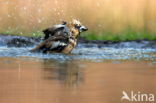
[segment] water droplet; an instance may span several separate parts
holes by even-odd
[[[57,14],[60,15],[59,11]]]
[[[100,5],[100,3],[98,2],[96,4],[98,8]]]
[[[23,10],[27,10],[27,7],[23,7]]]
[[[55,0],[55,4],[58,4],[58,2],[59,1]]]
[[[7,15],[10,19],[11,15],[10,14]]]
[[[6,1],[5,4],[9,4],[9,1]]]
[[[56,11],[56,8],[55,8],[52,10]]]
[[[39,14],[42,10],[43,9],[38,9]]]
[[[38,19],[38,23],[41,23],[43,21],[40,19]]]

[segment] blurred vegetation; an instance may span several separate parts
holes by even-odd
[[[99,40],[111,40],[116,41],[123,40],[146,39],[154,40],[156,37],[156,0],[95,0],[40,0],[0,0],[0,33],[7,34],[21,35],[28,36],[43,36],[42,30],[55,24],[59,24],[62,21],[69,21],[74,18],[75,19],[79,19],[83,24],[89,28],[89,32],[82,34],[82,37],[92,40],[94,39]]]
[[[124,41],[139,40],[156,40],[156,35],[151,33],[147,31],[136,31],[130,28],[128,28],[123,31],[119,33],[114,33],[109,31],[98,34],[95,32],[90,32],[92,31],[82,33],[81,36],[82,37],[88,40],[101,40],[116,41]],[[15,34],[11,32],[5,32],[2,34],[15,35],[21,36],[37,37],[43,37],[44,35],[45,34],[41,31],[35,31],[37,32],[32,32],[25,34],[27,35],[23,34]]]
[[[128,30],[124,30],[124,31],[119,33],[105,32],[98,35],[97,34],[93,32],[85,33],[82,35],[80,36],[88,40],[101,40],[116,41],[124,41],[139,40],[156,40],[156,35],[150,33],[146,31],[135,31],[131,29],[126,29]]]

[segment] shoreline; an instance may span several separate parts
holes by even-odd
[[[78,43],[86,44],[87,47],[89,45],[90,46],[94,44],[98,46],[96,47],[110,46],[121,47],[123,46],[124,48],[127,44],[127,46],[129,45],[133,46],[134,43],[136,48],[137,46],[137,44],[142,45],[144,44],[145,45],[149,47],[156,48],[156,40],[149,40],[145,39],[135,40],[117,41],[103,40],[88,40],[84,38],[80,37],[78,40]],[[0,34],[0,45],[5,45],[9,47],[26,47],[33,46],[37,45],[41,40],[42,42],[42,37],[34,37],[18,36],[4,34]]]

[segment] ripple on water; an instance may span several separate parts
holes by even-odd
[[[133,48],[121,48],[105,47],[101,48],[93,47],[79,47],[73,50],[72,54],[67,54],[69,55],[57,53],[53,54],[34,53],[29,52],[30,49],[32,49],[32,47],[26,48],[7,47],[3,46],[4,47],[0,47],[0,57],[30,57],[35,58],[52,59],[71,60],[75,59],[84,60],[97,60],[95,61],[104,60],[150,60],[155,61],[156,59],[156,49],[146,48],[137,48],[139,49]]]

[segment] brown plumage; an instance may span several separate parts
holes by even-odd
[[[35,48],[30,51],[35,52],[51,53],[55,52],[60,53],[69,53],[76,47],[77,43],[77,39],[80,34],[82,31],[86,31],[87,29],[86,27],[82,26],[80,22],[76,20],[74,20],[70,23],[69,23],[62,25],[55,25],[54,27],[50,28],[49,28],[43,31],[46,31],[45,36],[44,41]]]
[[[77,39],[76,39],[73,37],[67,37],[63,35],[57,35],[59,36],[50,37],[46,40],[44,41],[35,48],[30,51],[35,52],[39,52],[48,53],[57,52],[68,53],[72,51],[72,50],[76,45]]]

